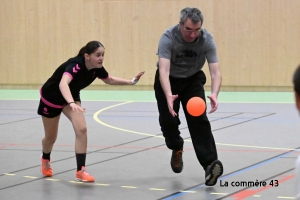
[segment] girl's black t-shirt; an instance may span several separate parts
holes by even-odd
[[[54,104],[60,105],[64,105],[66,102],[59,88],[59,84],[63,75],[68,75],[72,79],[69,85],[70,90],[73,97],[79,97],[79,92],[83,89],[88,86],[97,78],[101,79],[105,79],[109,76],[107,72],[104,67],[99,68],[95,68],[88,70],[85,65],[84,57],[79,56],[71,58],[67,61],[59,66],[52,75],[41,88],[41,94],[43,98],[50,102]]]

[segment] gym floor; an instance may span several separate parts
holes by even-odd
[[[205,186],[204,172],[197,159],[190,138],[183,112],[179,113],[181,121],[180,129],[182,136],[185,140],[183,157],[184,168],[181,174],[174,174],[170,166],[171,151],[165,145],[158,122],[158,113],[153,91],[93,91],[87,90],[81,92],[82,106],[86,108],[86,119],[88,130],[88,150],[86,166],[88,171],[97,179],[94,183],[83,183],[74,181],[76,168],[74,145],[75,138],[72,125],[64,115],[61,117],[58,136],[51,157],[54,176],[50,178],[44,178],[40,172],[41,141],[44,133],[41,117],[36,112],[39,100],[38,90],[0,90],[0,131],[1,135],[0,146],[0,200],[65,199],[91,200],[96,199],[115,200],[124,199],[137,200],[172,199],[177,200],[254,199],[258,200],[281,199],[295,199],[295,161],[299,154],[300,142],[298,134],[300,127],[300,117],[295,107],[292,93],[239,93],[221,92],[219,98],[219,109],[214,113],[208,115],[217,146],[219,158],[224,166],[224,173],[215,186],[211,187]]]

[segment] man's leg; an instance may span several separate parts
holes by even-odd
[[[183,140],[181,136],[180,137],[180,132],[178,128],[181,122],[180,121],[178,116],[174,117],[170,114],[167,103],[166,98],[160,83],[158,71],[157,71],[155,79],[154,87],[155,91],[155,97],[156,97],[159,114],[159,121],[163,135],[165,138],[166,144],[169,149],[174,150],[178,150],[182,148],[183,146]],[[173,104],[173,108],[176,113],[178,113],[180,106],[180,104],[179,99],[176,99]]]
[[[198,159],[203,168],[206,172],[206,179],[214,170],[216,171],[215,175],[211,176],[212,181],[206,180],[206,185],[213,185],[216,183],[217,179],[223,172],[223,167],[221,162],[217,160],[218,158],[215,142],[212,133],[210,123],[205,112],[200,116],[196,117],[192,116],[188,113],[186,109],[186,105],[189,99],[195,96],[200,97],[205,100],[205,94],[203,85],[205,84],[205,79],[206,79],[205,75],[202,71],[189,78],[190,83],[187,85],[186,92],[181,95],[181,99],[183,108],[185,113],[187,122],[191,137],[194,148]]]
[[[179,127],[180,123],[179,117],[178,116],[174,117],[170,114],[167,103],[165,95],[160,84],[159,78],[158,71],[157,71],[155,79],[155,83],[154,86],[157,103],[159,114],[159,121],[161,128],[161,130],[165,139],[166,144],[169,149],[173,150],[171,161],[171,166],[173,170],[176,174],[181,172],[183,167],[182,156],[182,150],[184,141],[180,135]],[[180,102],[177,98],[174,102],[173,106],[174,112],[178,113],[180,106]]]

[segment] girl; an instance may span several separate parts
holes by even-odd
[[[114,85],[133,85],[137,83],[144,72],[141,72],[131,80],[124,79],[110,76],[103,66],[105,48],[99,41],[91,41],[81,48],[81,49],[76,57],[70,59],[58,67],[54,73],[46,82],[42,87],[40,91],[41,97],[38,109],[38,114],[42,116],[43,124],[44,124],[45,136],[42,141],[42,147],[43,153],[41,159],[41,172],[44,176],[49,177],[53,176],[52,168],[50,164],[50,155],[57,137],[58,129],[58,125],[61,113],[62,111],[71,122],[76,135],[75,146],[75,150],[77,165],[76,180],[87,182],[94,182],[94,177],[86,172],[85,165],[87,146],[87,130],[84,115],[85,109],[81,107],[80,90],[90,85],[97,77],[107,84]]]

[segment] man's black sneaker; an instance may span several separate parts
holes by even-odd
[[[179,150],[173,150],[171,160],[171,167],[174,173],[180,173],[182,171],[183,167],[183,162],[182,157],[183,149]]]
[[[207,167],[205,171],[205,185],[210,186],[212,186],[216,184],[217,183],[217,179],[223,174],[223,166],[220,160],[215,160],[212,164]]]

